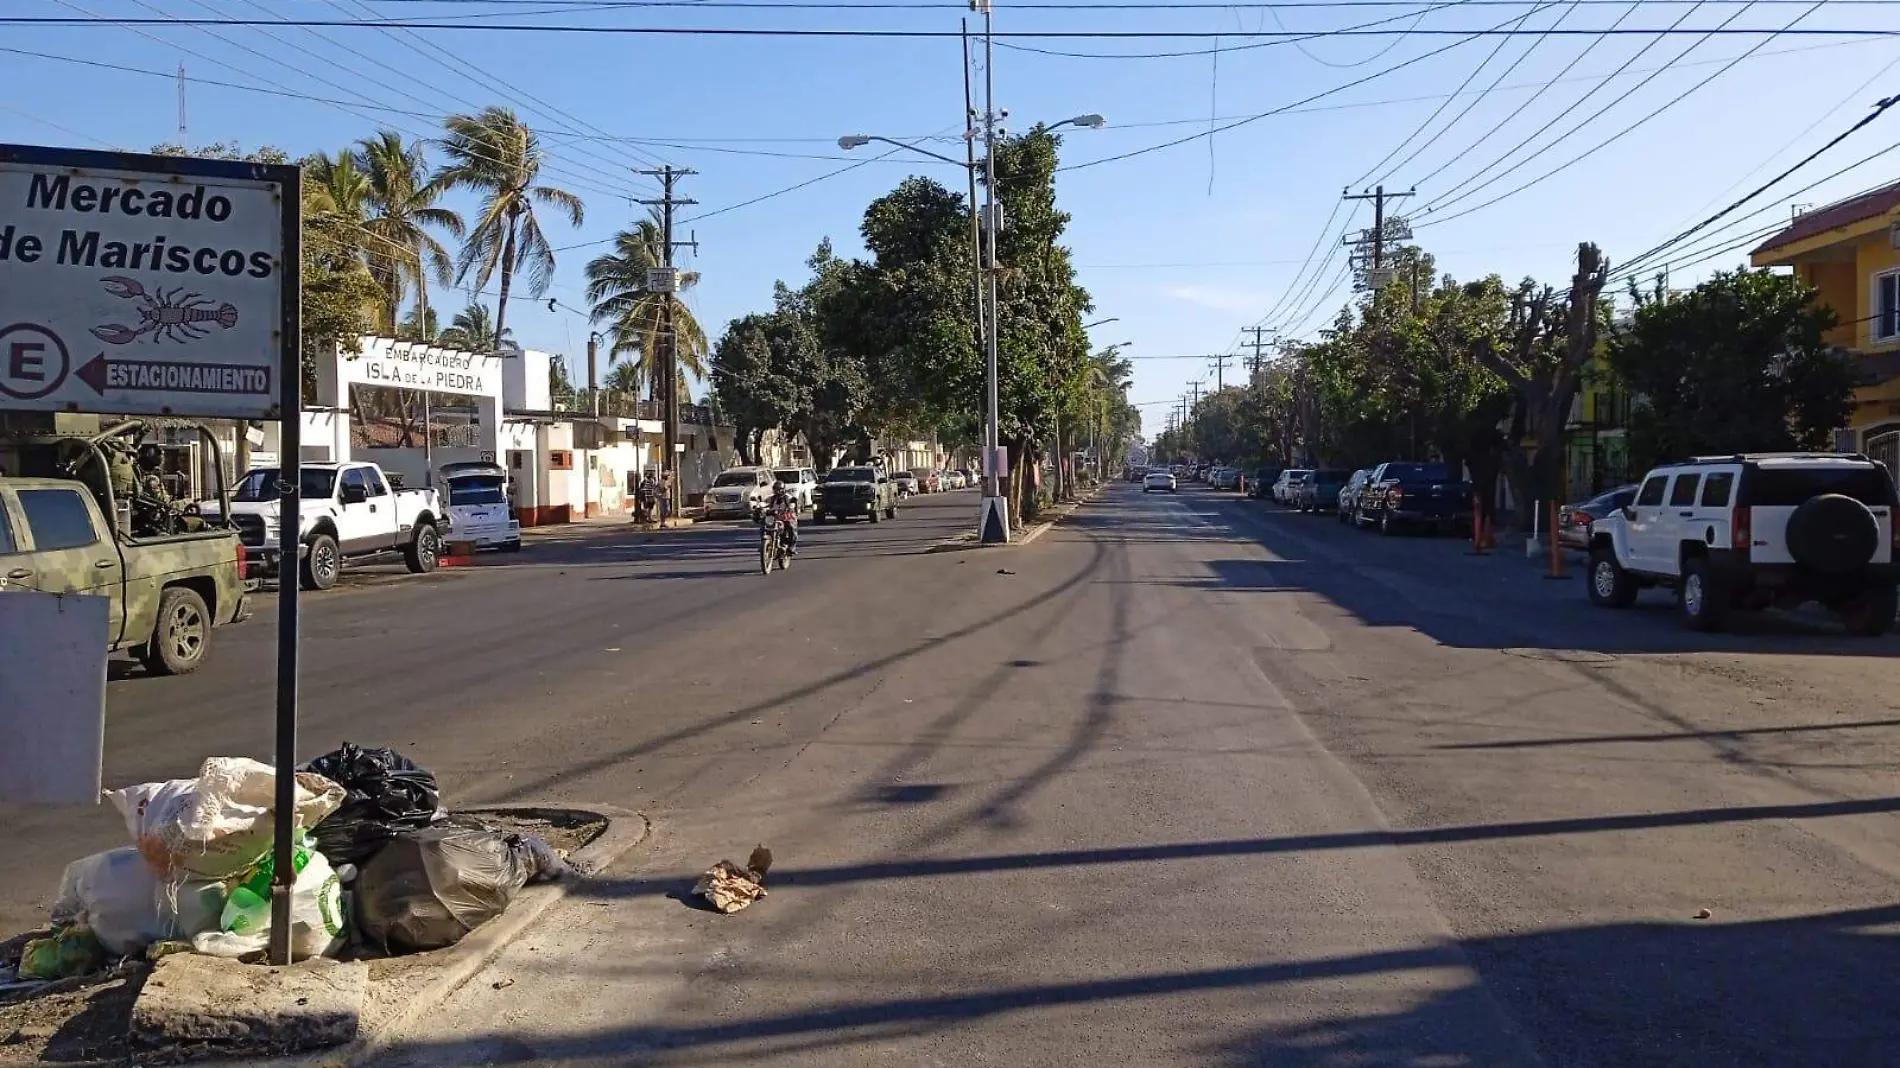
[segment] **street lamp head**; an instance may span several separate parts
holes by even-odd
[[[871,142],[872,138],[864,135],[847,135],[839,138],[837,142],[840,149],[849,150],[861,147]]]
[[[1102,114],[1090,113],[1067,120],[1068,123],[1079,127],[1095,129],[1105,126],[1106,119]]]

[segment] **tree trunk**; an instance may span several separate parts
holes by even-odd
[[[518,207],[509,211],[508,227],[501,258],[499,291],[492,348],[493,353],[499,354],[505,329],[505,319],[512,280],[517,239]]]

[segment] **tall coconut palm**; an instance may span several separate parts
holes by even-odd
[[[311,205],[317,212],[360,225],[367,215],[372,190],[368,178],[351,152],[338,151],[334,156],[318,152],[305,161],[304,168],[309,183],[312,188]],[[357,246],[362,244],[361,234],[357,234]]]
[[[472,352],[486,353],[497,352],[503,345],[513,346],[512,331],[504,327],[497,333],[498,322],[492,317],[484,304],[471,303],[455,316],[448,327],[436,339],[439,344]]]
[[[419,318],[426,318],[428,275],[447,285],[451,272],[451,258],[441,243],[429,231],[433,227],[458,238],[466,231],[460,215],[436,204],[447,188],[439,178],[429,178],[423,145],[406,143],[398,132],[385,130],[360,142],[355,157],[368,182],[366,233],[366,251],[372,272],[387,293],[387,323],[394,329],[400,326],[400,309],[408,280],[417,286]]]
[[[665,264],[663,223],[657,212],[615,236],[613,249],[594,258],[584,267],[592,321],[609,325],[609,363],[629,355],[654,398],[663,396],[663,372],[660,359],[665,295],[646,290],[646,270]],[[706,377],[709,346],[703,329],[683,302],[673,299],[673,318],[679,370],[699,378]],[[701,277],[698,272],[681,272],[681,290],[695,286]]]
[[[544,293],[555,266],[554,254],[534,210],[538,203],[558,210],[576,227],[584,221],[584,204],[573,193],[537,182],[546,159],[536,134],[509,109],[492,106],[479,114],[448,117],[442,147],[449,160],[436,178],[450,188],[466,188],[479,194],[483,200],[457,259],[457,277],[479,291],[499,272],[499,294],[496,317],[497,337],[505,325],[507,303],[518,270],[532,295]]]

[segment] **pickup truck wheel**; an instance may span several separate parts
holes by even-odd
[[[142,648],[142,660],[148,670],[158,675],[180,675],[192,672],[203,664],[209,645],[211,626],[210,615],[201,596],[189,587],[175,586],[163,590],[152,635]]]
[[[1842,612],[1843,619],[1850,634],[1867,637],[1879,637],[1889,632],[1895,625],[1897,612],[1900,612],[1900,593],[1895,585],[1889,584],[1868,591],[1846,606]]]
[[[434,524],[422,523],[415,528],[410,545],[404,551],[406,566],[411,573],[422,574],[435,571],[440,555],[440,536]]]
[[[340,571],[341,559],[338,544],[333,536],[320,533],[312,537],[306,544],[304,555],[299,567],[301,585],[308,590],[328,590],[335,585]]]
[[[1628,608],[1635,602],[1639,588],[1634,578],[1616,562],[1613,550],[1606,548],[1597,548],[1591,553],[1588,595],[1591,603],[1612,608]]]
[[[1685,623],[1691,629],[1699,631],[1713,631],[1720,628],[1728,612],[1728,599],[1726,591],[1715,581],[1706,558],[1692,557],[1684,561],[1682,581],[1679,591],[1679,607]]]
[[[1383,536],[1392,536],[1399,533],[1398,527],[1393,521],[1390,512],[1383,512],[1378,523],[1379,533]]]

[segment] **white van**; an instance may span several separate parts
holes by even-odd
[[[508,472],[496,463],[464,462],[444,465],[440,472],[449,527],[446,541],[471,542],[478,548],[497,548],[504,552],[518,552],[522,545],[519,521],[514,517],[507,494]]]

